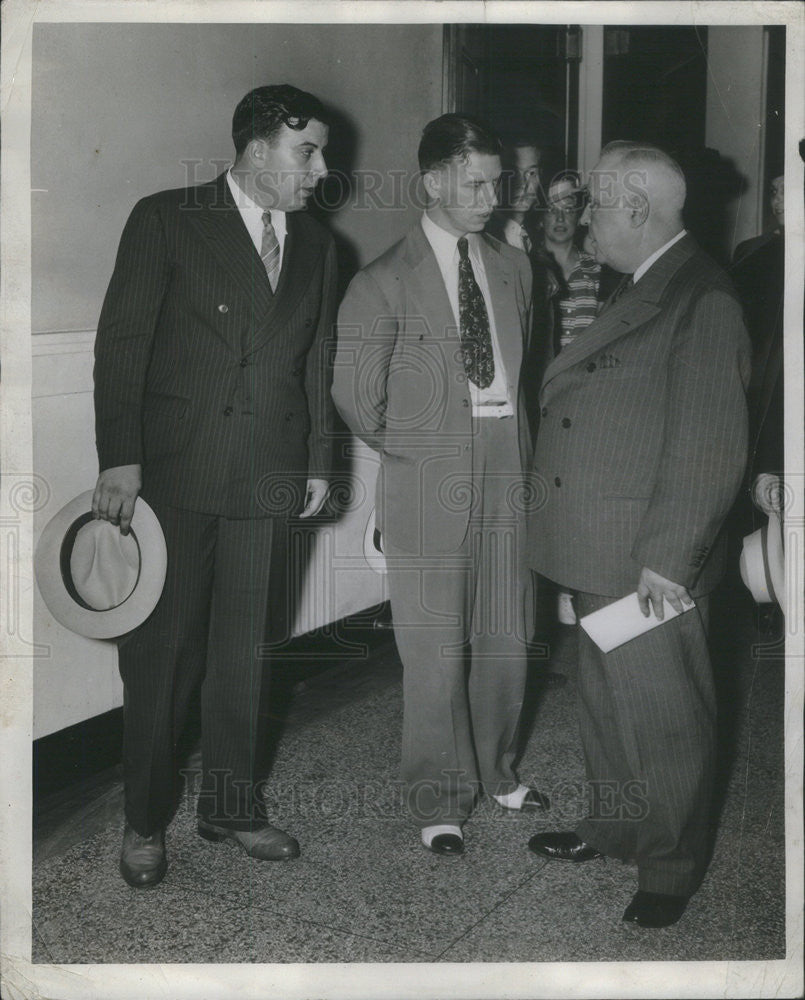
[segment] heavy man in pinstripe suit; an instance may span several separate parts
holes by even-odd
[[[639,888],[623,919],[642,926],[663,927],[678,920],[704,874],[713,772],[715,703],[707,643],[708,597],[723,571],[725,541],[721,527],[742,481],[747,451],[746,387],[749,375],[749,344],[737,299],[725,275],[698,248],[681,224],[686,182],[676,162],[656,148],[621,142],[608,145],[591,175],[588,220],[597,259],[628,275],[622,292],[580,336],[549,363],[540,391],[541,421],[534,463],[545,493],[530,527],[531,564],[542,574],[575,592],[576,612],[581,617],[636,590],[644,615],[652,608],[662,618],[664,598],[678,612],[695,600],[696,607],[604,655],[583,631],[579,632],[580,728],[592,794],[590,814],[573,833],[547,833],[534,836],[528,845],[536,854],[578,863],[605,854],[637,862]]]
[[[137,203],[125,228],[97,332],[95,377],[96,431],[100,471],[94,499],[95,514],[128,529],[138,493],[155,509],[164,530],[168,551],[168,575],[154,615],[120,645],[120,667],[125,689],[124,761],[126,818],[120,873],[132,887],[158,884],[166,870],[164,831],[175,800],[174,750],[192,690],[202,678],[202,778],[198,805],[199,833],[209,840],[235,840],[250,856],[263,860],[296,857],[297,841],[269,825],[261,792],[266,710],[260,645],[287,635],[287,516],[314,516],[326,497],[331,443],[326,349],[335,307],[335,255],[332,237],[301,209],[326,171],[323,153],[328,134],[324,109],[317,99],[290,86],[259,87],[241,100],[232,119],[236,163],[209,185],[157,193]]]

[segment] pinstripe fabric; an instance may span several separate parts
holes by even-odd
[[[153,195],[137,203],[125,228],[97,330],[95,376],[96,435],[101,469],[128,464],[144,465],[144,487],[155,500],[187,509],[233,517],[270,517],[299,504],[299,483],[310,477],[326,478],[331,464],[332,420],[327,352],[335,306],[336,270],[334,245],[328,233],[304,212],[289,213],[284,262],[275,296],[223,176],[209,185]]]
[[[721,526],[740,485],[746,460],[747,426],[745,391],[749,376],[749,345],[738,303],[724,274],[686,236],[672,247],[548,366],[541,390],[542,415],[535,464],[543,485],[543,503],[530,522],[530,559],[538,571],[578,593],[576,611],[580,617],[636,589],[644,565],[701,596],[713,589],[722,571]],[[714,744],[714,695],[706,638],[706,597],[699,596],[699,609],[685,614],[605,655],[579,630],[580,727],[589,780],[593,783],[592,815],[577,828],[578,835],[608,855],[637,859],[640,889],[689,896],[697,887],[704,870]]]
[[[280,519],[227,519],[170,508],[149,499],[163,527],[169,554],[168,572],[162,597],[149,621],[120,645],[119,662],[125,689],[124,714],[124,771],[127,820],[144,836],[167,823],[177,787],[173,751],[182,729],[191,692],[201,680],[203,781],[198,812],[216,823],[243,829],[264,818],[262,799],[252,797],[253,786],[265,776],[266,763],[261,754],[265,747],[267,677],[264,684],[264,662],[257,657],[258,647],[272,637],[283,637],[288,631],[286,592],[287,525]]]
[[[724,569],[721,525],[740,486],[746,460],[747,428],[745,389],[749,375],[749,347],[739,305],[724,274],[686,236],[661,257],[639,282],[598,318],[547,366],[540,394],[541,418],[534,465],[541,484],[540,504],[530,522],[531,563],[541,573],[571,589],[619,597],[635,589],[639,571],[645,565],[700,594],[712,589]]]
[[[578,684],[580,729],[592,795],[590,817],[580,823],[576,832],[582,839],[612,857],[638,861],[639,889],[689,897],[700,883],[706,865],[715,743],[715,698],[706,637],[708,597],[702,597],[694,609],[604,655],[580,628]],[[576,595],[576,612],[581,617],[608,604],[611,599],[589,594]]]
[[[143,466],[143,494],[163,522],[168,550],[168,579],[155,614],[120,645],[120,670],[124,681],[126,810],[130,824],[144,836],[167,821],[174,786],[173,751],[192,689],[202,677],[203,779],[198,811],[218,823],[244,827],[265,817],[254,785],[265,774],[263,761],[266,688],[256,650],[270,627],[282,638],[287,632],[285,532],[287,513],[301,509],[307,478],[328,478],[333,432],[327,355],[335,306],[336,272],[334,245],[328,233],[304,213],[290,213],[282,267],[275,293],[223,176],[198,188],[158,193],[137,203],[125,227],[97,332],[95,375],[96,432],[100,469],[136,463]]]

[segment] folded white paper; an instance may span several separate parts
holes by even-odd
[[[607,653],[634,638],[649,631],[665,622],[678,616],[678,612],[664,599],[664,617],[661,621],[654,613],[653,607],[649,603],[650,613],[646,618],[640,609],[637,593],[633,593],[581,618],[579,624],[602,651]],[[682,604],[685,611],[692,610],[695,604],[688,605]]]

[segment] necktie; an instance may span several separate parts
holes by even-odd
[[[614,305],[623,294],[633,287],[634,282],[631,273],[623,277],[621,281],[605,304],[603,309],[607,309]]]
[[[524,251],[530,255],[533,249],[531,240],[525,228],[521,226],[521,237]]]
[[[280,269],[280,247],[278,239],[271,221],[271,212],[267,209],[262,216],[264,226],[260,253],[272,290],[275,291],[279,277]]]
[[[495,371],[488,314],[483,296],[475,278],[468,252],[468,244],[465,236],[458,239],[459,261],[459,273],[458,280],[460,333],[465,373],[470,380],[480,388],[487,388],[493,380]]]

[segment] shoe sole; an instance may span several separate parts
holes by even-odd
[[[420,842],[423,849],[435,856],[442,858],[459,858],[465,856],[465,850],[458,852],[442,852],[434,849],[430,846],[421,842]]]

